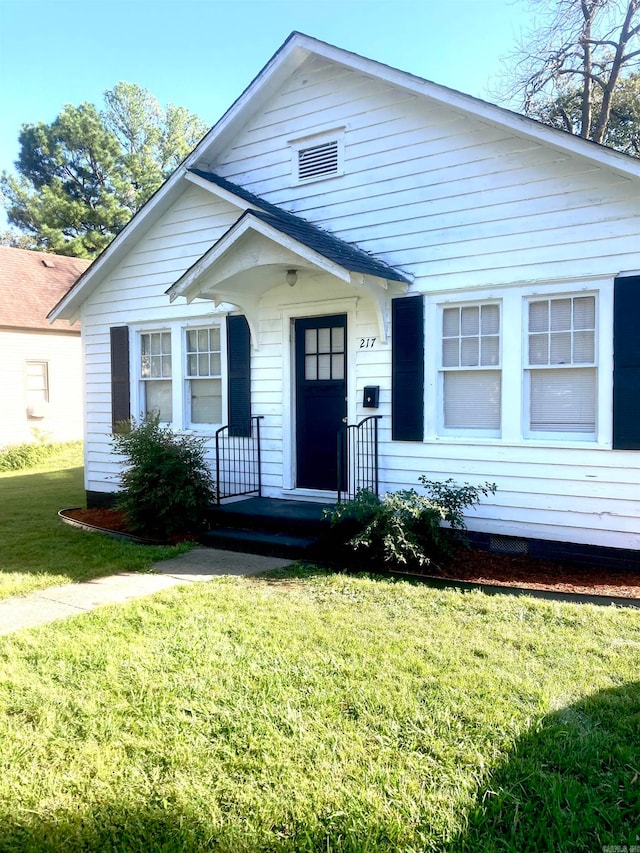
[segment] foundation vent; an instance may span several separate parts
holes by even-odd
[[[489,550],[493,552],[517,555],[527,555],[529,552],[529,546],[526,540],[510,537],[498,535],[490,535]]]

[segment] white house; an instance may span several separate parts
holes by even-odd
[[[2,416],[0,420],[0,447],[31,441],[38,435],[55,441],[80,440],[83,435],[82,368],[81,340],[79,322],[73,325],[61,320],[49,324],[46,315],[90,264],[86,260],[9,247],[0,247],[0,363],[2,367]]]
[[[419,474],[471,482],[495,481],[499,490],[468,516],[469,528],[488,537],[640,550],[640,347],[636,333],[640,311],[640,161],[298,33],[294,32],[192,153],[54,309],[52,318],[81,319],[86,363],[86,489],[90,506],[114,491],[118,467],[109,442],[113,422],[153,410],[174,427],[212,435],[221,426],[260,416],[262,495],[322,501],[335,497],[338,469],[335,437],[342,425],[379,414],[378,477],[381,492],[416,485]]]

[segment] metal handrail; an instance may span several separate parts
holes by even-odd
[[[264,416],[253,416],[247,422],[228,424],[221,427],[215,432],[216,464],[216,486],[217,496],[216,501],[219,506],[224,498],[254,494],[261,497],[261,456],[260,423]]]
[[[377,495],[379,483],[378,440],[378,421],[383,417],[380,415],[372,415],[355,424],[344,426],[338,434],[338,484],[337,493],[338,503],[354,499],[359,491],[365,489]]]

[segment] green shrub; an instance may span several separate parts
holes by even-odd
[[[80,442],[56,443],[49,442],[46,435],[34,429],[34,441],[6,446],[0,450],[0,471],[15,471],[35,467],[53,455],[68,447],[78,444]]]
[[[215,499],[215,489],[212,477],[205,460],[204,437],[174,433],[170,428],[161,426],[156,420],[148,420],[140,424],[130,423],[123,425],[121,430],[112,436],[116,451],[126,457],[127,466],[120,478],[122,489],[117,498],[117,507],[124,511],[129,529],[133,532],[156,538],[167,539],[197,531],[204,525],[208,508]]]
[[[348,543],[355,549],[364,551],[368,559],[382,562],[389,565],[409,568],[422,567],[451,556],[459,543],[466,542],[462,533],[466,528],[463,510],[477,504],[481,497],[496,493],[496,486],[492,482],[473,487],[468,484],[458,485],[450,478],[442,482],[429,480],[423,475],[418,478],[426,493],[420,495],[415,489],[403,490],[378,496],[367,490],[359,491],[354,501],[339,506],[328,514],[333,523],[342,525],[349,533]]]

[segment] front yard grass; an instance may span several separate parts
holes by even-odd
[[[186,548],[151,548],[113,540],[98,534],[90,534],[63,524],[57,516],[59,508],[84,505],[82,449],[78,443],[63,448],[44,463],[27,471],[0,473],[0,598],[74,581],[80,581],[123,571],[148,570],[154,561],[179,553]]]
[[[295,569],[260,578],[219,578],[0,639],[0,850],[5,851],[258,851],[406,851],[532,851],[598,851],[636,845],[640,827],[640,616],[638,611],[544,602],[531,599],[437,590],[407,583]]]

